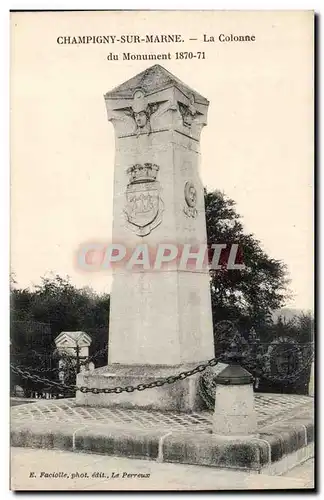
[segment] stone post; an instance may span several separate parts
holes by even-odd
[[[62,331],[55,339],[55,343],[57,351],[61,356],[59,360],[59,380],[64,383],[66,377],[66,373],[71,367],[69,368],[70,363],[75,366],[77,373],[80,366],[80,361],[88,357],[89,355],[89,348],[91,344],[91,337],[86,332],[80,331]],[[67,356],[69,359],[69,363],[67,363]]]
[[[105,95],[108,119],[114,126],[116,147],[115,162],[112,240],[114,244],[123,244],[131,251],[139,245],[147,246],[151,257],[160,243],[176,245],[180,254],[184,245],[191,245],[191,251],[205,252],[207,243],[203,186],[199,175],[201,131],[207,120],[208,101],[158,64],[137,75]],[[93,377],[79,376],[78,381],[98,387],[133,385],[151,381],[192,368],[201,362],[213,357],[214,353],[209,276],[208,268],[197,270],[179,266],[179,260],[163,266],[159,270],[145,269],[140,266],[130,271],[122,267],[115,271],[111,293],[108,368],[94,371]],[[197,386],[198,376],[174,384],[138,392],[115,395],[77,394],[78,401],[83,404],[115,405],[192,411],[200,407]]]
[[[253,437],[257,437],[257,421],[256,412],[254,406],[253,378],[250,373],[238,364],[231,364],[222,371],[216,378],[216,383],[215,408],[213,420],[213,433],[229,439],[243,439]]]

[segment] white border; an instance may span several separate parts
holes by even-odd
[[[8,124],[9,106],[9,33],[8,10],[53,10],[57,9],[68,10],[105,10],[109,9],[138,10],[257,10],[314,10],[317,14],[321,14],[323,1],[290,0],[254,1],[225,0],[221,1],[203,0],[196,2],[175,0],[148,1],[121,0],[117,1],[99,0],[91,1],[82,0],[50,1],[44,2],[44,0],[32,1],[25,0],[15,1],[3,0],[0,4],[1,61],[1,82],[2,86],[0,94],[1,123],[1,149],[2,159],[0,173],[0,205],[1,253],[0,260],[1,316],[1,336],[2,370],[1,385],[4,404],[2,408],[6,408],[5,403],[7,399],[6,391],[9,390],[9,372],[8,343],[9,319],[8,313],[9,307],[8,295],[9,283],[8,275],[9,265],[9,147],[9,128]],[[9,412],[1,410],[1,420],[4,425],[1,446],[3,457],[1,472],[1,480],[2,492],[5,498],[12,494],[8,491],[9,477],[8,449],[9,445]],[[322,130],[318,130],[318,147],[323,141]],[[324,221],[322,206],[320,206],[319,221]],[[318,77],[322,82],[322,67],[320,67]],[[320,46],[323,36],[320,32],[318,41]],[[318,306],[322,306],[322,299],[319,299]],[[319,276],[323,277],[323,265]],[[323,348],[324,342],[322,341],[321,355],[323,355]],[[318,325],[318,338],[321,332]],[[221,492],[217,492],[218,496],[223,496]],[[110,492],[110,498],[116,495]],[[323,110],[321,106],[317,113]],[[44,497],[41,493],[38,498]],[[61,492],[61,496],[67,495]],[[88,496],[94,496],[90,492]],[[78,495],[82,498],[84,494]],[[263,495],[260,490],[259,495]]]
[[[278,0],[268,1],[264,0],[262,3],[258,1],[226,0],[199,0],[199,2],[190,2],[190,0],[157,0],[153,2],[148,0],[140,0],[136,1],[132,0],[109,0],[96,0],[92,2],[89,0],[72,0],[50,1],[38,0],[39,1],[18,0],[8,1],[2,2],[9,5],[8,9],[37,10],[54,10],[52,9],[73,10],[148,10],[315,10],[320,11],[321,2],[318,0],[311,2],[308,0]]]

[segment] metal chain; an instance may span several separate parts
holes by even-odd
[[[57,373],[63,370],[61,369],[63,368],[52,368],[40,367],[36,368],[32,367],[28,367],[29,370],[32,370],[32,372],[41,373]],[[15,366],[17,366],[16,364]]]
[[[94,360],[99,356],[103,354],[107,354],[108,352],[108,348],[106,347],[97,351],[92,355],[87,357],[85,360],[81,360],[80,362],[80,366],[83,365],[85,365]]]
[[[215,366],[220,361],[227,362],[220,354],[217,357],[213,358],[206,362],[197,366],[191,370],[184,371],[176,375],[173,375],[147,383],[138,384],[137,386],[131,386],[131,385],[123,387],[119,386],[112,388],[91,388],[83,386],[71,385],[67,385],[63,383],[50,380],[32,373],[16,365],[11,364],[12,371],[26,379],[46,385],[46,388],[53,388],[67,390],[78,390],[84,393],[89,393],[98,394],[102,393],[109,394],[113,393],[118,394],[124,392],[142,391],[151,388],[160,387],[166,384],[172,384],[179,380],[183,380],[195,374],[204,372],[206,368]],[[255,375],[278,383],[282,382],[290,383],[298,379],[298,378],[303,371],[309,367],[313,359],[313,355],[309,357],[301,369],[289,375],[283,376],[274,376],[266,373],[260,369],[249,366],[249,363],[243,363],[246,367],[251,369]]]
[[[59,372],[64,370],[64,368],[56,367],[51,368],[46,366],[44,362],[43,355],[39,353],[33,349],[29,350],[29,354],[32,353],[40,359],[41,363],[36,367],[29,367],[34,372],[40,373],[48,372],[46,373],[55,372]],[[79,365],[82,366],[89,364],[93,360],[94,360],[98,357],[103,354],[107,354],[108,350],[106,347],[96,351],[93,355],[89,356],[84,359],[81,359]],[[73,370],[74,368],[76,371],[76,366],[72,363],[76,361],[76,356],[71,355],[67,353],[61,358],[69,364],[68,368]],[[11,354],[12,358],[18,357],[22,357],[27,358],[25,353],[16,352]],[[57,360],[59,356],[51,354],[53,355],[48,356],[48,359],[52,359]]]
[[[123,387],[119,386],[112,388],[91,388],[83,386],[71,385],[67,385],[61,382],[52,381],[34,374],[17,366],[11,364],[12,371],[26,379],[28,379],[39,383],[46,384],[46,388],[52,388],[68,390],[78,390],[85,393],[101,394],[99,393],[110,394],[112,393],[117,394],[124,392],[144,391],[143,390],[162,386],[166,384],[172,384],[179,380],[183,380],[197,373],[201,373],[208,367],[216,366],[220,359],[215,357],[204,363],[197,366],[193,370],[184,371],[178,374],[159,379],[148,383],[143,383],[136,386],[131,386],[131,385]]]

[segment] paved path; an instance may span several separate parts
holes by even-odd
[[[311,485],[313,485],[314,481],[314,458],[308,460],[302,464],[293,468],[293,469],[287,472],[282,476],[285,477],[291,477],[295,478],[300,479],[307,482]]]
[[[56,400],[38,400],[32,404],[24,404],[13,407],[11,411],[11,420],[15,422],[29,422],[34,421],[57,422],[61,423],[66,422],[83,425],[89,424],[118,426],[123,425],[141,428],[155,428],[171,430],[190,430],[210,433],[212,426],[213,411],[208,411],[187,414],[183,413],[165,412],[136,409],[127,409],[81,406],[77,406],[75,398]],[[255,406],[259,428],[284,420],[289,416],[300,415],[305,412],[313,411],[314,399],[307,396],[297,395],[255,393]]]
[[[193,466],[123,458],[68,452],[56,450],[44,450],[24,448],[11,448],[11,489],[16,490],[106,490],[221,490],[234,489],[238,490],[261,489],[288,489],[313,488],[312,480],[314,464],[312,459],[290,471],[283,476],[271,476],[224,470],[218,470],[208,467]],[[52,474],[66,474],[65,478],[55,478]]]

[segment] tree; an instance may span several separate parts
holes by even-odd
[[[16,283],[12,279],[11,292],[11,362],[16,365],[30,369],[37,374],[50,379],[58,378],[55,369],[57,361],[53,356],[55,349],[54,340],[61,331],[83,330],[90,334],[92,341],[89,354],[94,355],[96,351],[101,351],[100,355],[95,358],[96,367],[107,364],[107,350],[109,311],[109,302],[110,298],[108,294],[99,295],[89,288],[83,288],[79,289],[72,285],[69,278],[63,278],[58,275],[41,278],[41,284],[36,286],[34,290],[16,288]],[[26,379],[21,379],[14,373],[11,379],[13,385],[18,384],[28,391],[31,386],[35,390],[40,390],[40,386]]]
[[[90,289],[85,287],[80,289],[71,284],[69,277],[65,278],[57,276],[41,277],[41,284],[36,286],[34,292],[31,292],[30,313],[34,321],[50,324],[53,339],[62,331],[85,330],[98,327],[108,326],[109,314],[109,295],[105,294],[100,296]]]
[[[235,202],[220,191],[209,192],[205,191],[205,197],[207,236],[208,244],[223,243],[227,244],[227,248],[222,251],[221,260],[222,270],[210,270],[211,280],[211,292],[213,319],[214,325],[221,320],[235,320],[242,330],[248,331],[252,326],[261,327],[271,322],[271,311],[283,306],[288,295],[287,287],[288,283],[286,266],[282,261],[273,259],[264,252],[259,241],[251,234],[244,233],[240,215],[235,211]],[[240,255],[246,267],[242,270],[228,270],[226,264],[230,245],[235,243],[239,245]]]
[[[276,320],[272,324],[267,326],[264,331],[264,339],[270,341],[275,337],[289,337],[301,344],[309,344],[313,342],[314,334],[314,318],[310,312],[301,312],[288,319],[281,315],[278,316]]]

